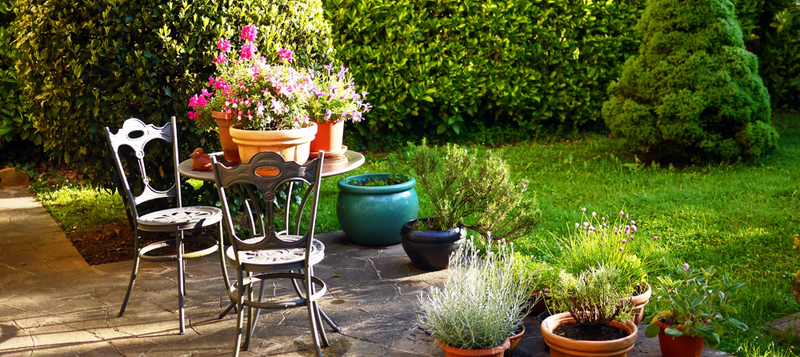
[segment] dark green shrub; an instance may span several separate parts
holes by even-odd
[[[375,107],[366,120],[357,126],[363,135],[370,137],[376,132],[384,138],[394,132],[408,132],[411,126],[439,132],[464,132],[467,118],[508,116],[525,128],[534,128],[546,121],[579,125],[598,118],[607,83],[618,76],[618,70],[626,55],[633,52],[638,43],[633,29],[642,8],[640,0],[587,2],[574,0],[538,2],[513,0],[489,2],[468,0],[325,0],[326,12],[333,29],[337,58],[349,66],[358,83],[363,83]]]
[[[177,115],[182,129],[179,135],[185,157],[194,147],[218,148],[218,140],[188,124],[188,99],[202,87],[213,73],[212,61],[217,39],[234,37],[245,24],[257,24],[260,31],[258,46],[265,55],[280,47],[294,48],[301,62],[315,61],[326,62],[331,52],[329,29],[324,20],[320,0],[179,0],[175,1],[157,0],[126,1],[96,0],[17,0],[17,19],[20,81],[25,83],[25,94],[31,120],[43,136],[44,149],[54,158],[89,163],[97,173],[93,178],[96,184],[109,185],[112,172],[103,159],[109,150],[102,132],[103,126],[118,128],[126,118],[135,117],[160,126],[167,122],[170,116]]]
[[[9,142],[15,138],[30,141],[37,145],[41,145],[41,136],[37,134],[31,122],[25,119],[26,111],[23,102],[21,86],[17,80],[18,76],[15,67],[17,52],[13,45],[15,33],[15,28],[12,23],[15,17],[12,1],[1,1],[0,6],[0,98],[3,98],[0,102],[0,146],[3,146],[3,142]]]
[[[739,24],[735,20],[732,3],[727,0],[650,0],[638,27],[643,40],[638,54],[627,60],[618,83],[612,83],[609,87],[610,98],[603,106],[603,116],[612,134],[624,140],[631,150],[648,153],[708,158],[735,159],[740,156],[760,156],[775,148],[778,135],[770,125],[770,108],[769,95],[758,74],[757,57],[745,49]]]
[[[773,108],[785,108],[791,106],[797,107],[800,102],[800,5],[793,1],[782,1],[775,1],[767,12],[770,16],[764,29],[764,33],[756,50],[760,57],[760,71],[765,83],[769,90],[772,98]]]

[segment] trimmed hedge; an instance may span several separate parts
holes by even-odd
[[[363,83],[375,108],[357,128],[368,138],[381,131],[380,135],[422,127],[428,130],[459,133],[465,130],[465,117],[508,116],[525,128],[535,128],[543,122],[559,122],[577,126],[598,118],[607,83],[619,75],[619,66],[638,44],[633,27],[641,14],[642,0],[588,2],[575,0],[551,1],[392,0],[325,0],[326,13],[331,23],[338,58],[348,65],[359,83]]]
[[[733,4],[728,0],[650,0],[638,27],[643,40],[639,53],[626,61],[619,83],[612,83],[609,87],[610,98],[603,106],[603,116],[612,134],[622,139],[632,151],[669,156],[687,156],[692,159],[720,159],[731,160],[740,157],[757,157],[770,152],[776,147],[778,134],[770,124],[770,102],[769,95],[758,73],[757,57],[745,49],[739,24],[735,20]]]
[[[0,148],[4,142],[9,142],[15,139],[29,140],[36,145],[41,145],[41,135],[37,134],[32,124],[26,117],[26,111],[21,86],[17,80],[18,76],[15,66],[17,59],[17,52],[13,44],[16,33],[15,27],[12,23],[15,17],[12,1],[1,1],[0,6],[0,98],[3,98],[0,102]]]
[[[68,162],[82,161],[90,164],[97,174],[93,175],[93,183],[108,186],[113,173],[104,158],[109,152],[102,130],[106,125],[117,129],[126,118],[135,117],[160,126],[175,114],[184,128],[179,137],[187,154],[193,147],[202,146],[208,150],[219,145],[217,139],[195,129],[186,114],[188,99],[206,83],[213,70],[214,47],[220,38],[238,36],[238,30],[247,24],[259,24],[260,33],[258,46],[265,54],[284,45],[302,54],[300,61],[327,62],[332,52],[329,26],[325,23],[320,0],[146,0],[121,2],[109,0],[17,0],[17,16],[20,83],[25,83],[24,93],[32,122],[42,135],[45,150],[54,158]]]

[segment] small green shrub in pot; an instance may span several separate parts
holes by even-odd
[[[493,237],[510,241],[529,234],[538,223],[540,211],[536,210],[533,203],[523,197],[527,187],[527,180],[512,180],[507,164],[490,150],[484,155],[453,144],[448,144],[443,148],[428,147],[427,142],[424,138],[420,146],[411,145],[409,164],[414,171],[419,185],[431,201],[432,216],[436,219],[425,229],[442,231],[461,226],[473,230],[486,238]]]
[[[736,308],[731,305],[734,299],[731,293],[744,286],[744,282],[736,282],[729,280],[724,276],[720,279],[713,268],[695,270],[690,268],[689,264],[685,264],[680,271],[681,279],[674,279],[668,276],[662,276],[658,278],[659,282],[654,294],[658,312],[653,318],[651,323],[645,331],[647,337],[655,337],[662,330],[667,337],[701,337],[705,344],[712,348],[717,348],[720,342],[720,337],[728,331],[728,327],[733,327],[743,331],[748,331],[748,326],[730,316],[737,313]]]
[[[515,255],[510,244],[500,243],[496,252],[480,255],[472,239],[468,239],[451,258],[448,277],[442,288],[432,287],[428,295],[420,295],[420,302],[423,312],[420,321],[422,325],[438,343],[458,348],[469,349],[488,349],[502,345],[519,325],[526,314],[526,303],[530,295],[533,276],[525,275],[516,268],[519,255]]]
[[[736,21],[733,4],[728,0],[650,0],[638,26],[638,32],[644,39],[637,54],[627,60],[618,83],[611,83],[608,89],[610,97],[603,105],[602,115],[612,134],[621,139],[631,151],[682,160],[706,160],[710,159],[735,160],[740,157],[758,157],[769,153],[776,148],[778,135],[770,123],[770,96],[758,73],[758,58],[744,48],[741,29]]]

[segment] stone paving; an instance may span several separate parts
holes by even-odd
[[[223,289],[218,260],[208,257],[189,261],[187,266],[186,335],[178,334],[176,269],[174,263],[143,263],[124,317],[117,317],[132,266],[132,261],[92,266],[86,264],[52,219],[25,188],[0,188],[0,356],[204,356],[231,355],[234,341],[235,313],[219,319],[217,315],[230,303]],[[326,356],[441,356],[445,355],[418,325],[418,294],[433,285],[441,285],[448,272],[424,272],[413,268],[400,245],[374,248],[349,244],[342,232],[332,232],[318,236],[326,244],[326,257],[316,270],[329,286],[329,293],[321,300],[321,306],[342,328],[341,333],[327,332],[333,346],[323,349]],[[243,356],[313,356],[309,346],[311,341],[304,307],[262,314],[250,348]],[[548,356],[535,317],[524,321],[527,331],[515,356]],[[640,338],[630,356],[660,356],[657,339],[645,339],[641,327]],[[292,291],[290,285],[267,286],[267,295],[282,296]],[[729,356],[721,352],[706,350],[702,356]]]

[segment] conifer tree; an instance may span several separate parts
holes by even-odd
[[[609,99],[603,104],[602,115],[612,134],[622,140],[631,151],[675,158],[697,160],[716,159],[731,160],[767,154],[776,147],[778,134],[770,124],[770,97],[758,73],[758,58],[745,49],[740,26],[735,18],[734,5],[728,0],[649,0],[637,29],[643,40],[638,53],[626,61],[619,81],[609,85]]]

